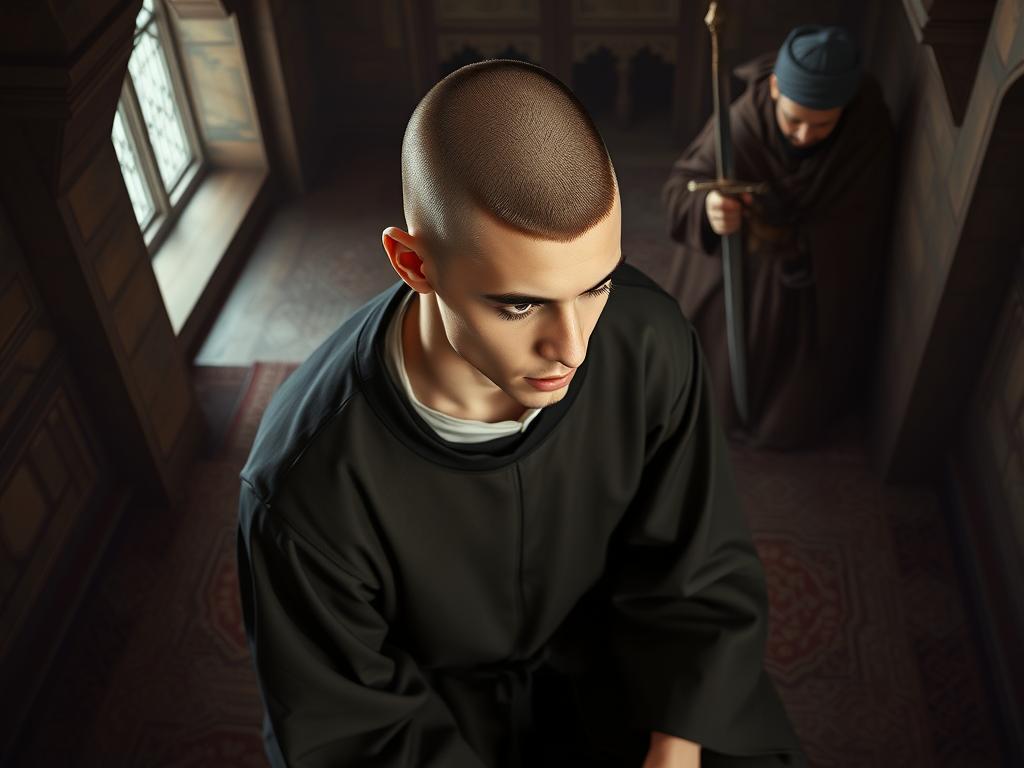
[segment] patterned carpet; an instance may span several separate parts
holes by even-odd
[[[810,454],[734,453],[738,483],[768,575],[773,620],[767,661],[814,767],[981,768],[1000,764],[978,666],[951,558],[951,546],[934,497],[927,489],[883,487],[869,472],[854,421],[825,450]],[[240,403],[222,441],[196,466],[187,504],[175,513],[130,509],[56,662],[10,766],[201,767],[249,768],[266,764],[258,731],[261,707],[241,624],[235,565],[235,518],[239,472],[267,401],[295,365],[258,363],[249,376],[238,370],[219,374],[222,402]]]

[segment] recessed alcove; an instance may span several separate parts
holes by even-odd
[[[954,124],[958,126],[962,124],[997,2],[993,0],[902,0],[916,38],[932,48],[940,73]]]

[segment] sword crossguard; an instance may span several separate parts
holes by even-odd
[[[699,181],[691,180],[687,184],[687,190],[691,192],[717,191],[724,194],[733,195],[748,193],[753,194],[766,194],[769,190],[769,185],[763,182],[757,183],[728,180]]]

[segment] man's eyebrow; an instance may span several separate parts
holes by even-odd
[[[557,303],[557,300],[515,293],[509,293],[505,294],[484,294],[483,298],[488,299],[502,305],[512,306],[520,304],[528,304],[541,305]],[[626,260],[626,256],[624,252],[620,257],[619,261],[614,269],[605,277],[593,286],[580,294],[581,295],[595,291],[610,280],[613,274]]]
[[[806,123],[809,121],[798,119],[797,117],[793,116],[783,108],[783,114],[787,121],[794,122]],[[828,120],[820,121],[809,124],[815,127],[821,127],[832,124],[835,120],[830,119]]]

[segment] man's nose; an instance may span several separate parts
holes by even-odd
[[[799,143],[803,143],[807,141],[809,137],[810,127],[806,124],[801,124],[796,130],[794,135]]]
[[[548,359],[557,361],[569,368],[575,368],[582,364],[586,354],[586,344],[583,327],[578,314],[577,308],[573,306],[556,308],[550,322],[545,328],[545,333],[541,345],[541,354]]]

